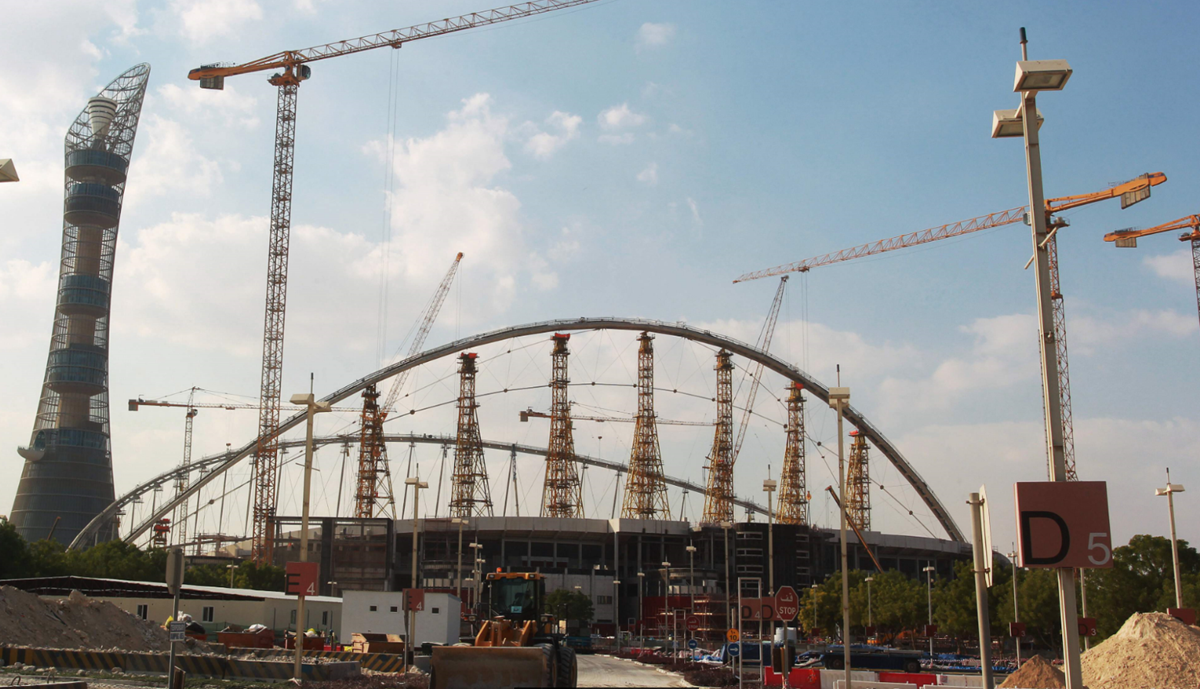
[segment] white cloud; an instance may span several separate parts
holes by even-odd
[[[192,116],[200,115],[206,124],[218,124],[226,128],[233,127],[248,129],[258,128],[260,120],[256,113],[257,99],[252,96],[242,94],[230,83],[222,90],[206,90],[198,88],[182,88],[175,84],[166,84],[157,89],[156,94],[175,112]]]
[[[48,327],[57,289],[57,263],[46,262],[34,264],[24,260],[12,259],[0,265],[0,303],[4,304],[5,327],[0,333],[0,351],[10,351],[48,343],[49,333]]]
[[[667,23],[652,23],[648,22],[641,25],[637,33],[637,44],[639,48],[654,48],[663,46],[669,43],[674,37],[676,32],[676,28],[673,24]]]
[[[190,41],[197,44],[204,44],[216,38],[231,36],[237,33],[245,24],[261,20],[263,16],[263,10],[256,0],[173,0],[172,9],[178,17],[180,24],[180,33]]]
[[[548,159],[559,149],[569,141],[579,137],[579,127],[582,121],[581,116],[556,111],[547,118],[546,123],[554,132],[540,131],[530,137],[525,146],[525,150],[532,155],[540,159]]]
[[[138,145],[131,168],[125,203],[127,208],[133,206],[148,198],[173,192],[186,192],[189,197],[206,197],[224,180],[219,164],[200,153],[186,127],[180,122],[154,114],[144,115],[139,128]]]
[[[689,197],[686,200],[692,215],[693,221],[697,226],[702,226],[703,222],[700,215],[697,202],[693,198]]]
[[[1165,255],[1143,257],[1142,264],[1150,268],[1159,277],[1190,286],[1194,285],[1194,268],[1190,249],[1184,248]]]
[[[636,127],[646,122],[646,116],[633,112],[629,107],[627,102],[602,111],[598,116],[598,122],[603,129],[611,131]]]
[[[658,180],[657,163],[651,162],[647,167],[637,174],[636,178],[638,181],[648,185],[653,186],[657,184]]]
[[[1106,313],[1104,319],[1085,314],[1069,319],[1069,345],[1078,345],[1078,352],[1090,354],[1110,348],[1114,345],[1128,342],[1145,337],[1159,339],[1163,336],[1179,338],[1191,336],[1196,329],[1195,315],[1185,315],[1173,310],[1161,310],[1153,311],[1140,309],[1121,313]]]
[[[580,253],[581,245],[577,237],[580,232],[579,228],[562,227],[560,234],[560,238],[546,251],[549,258],[557,263],[561,263],[574,258]]]

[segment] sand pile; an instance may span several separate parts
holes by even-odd
[[[1132,615],[1117,633],[1081,656],[1084,683],[1093,689],[1196,689],[1200,684],[1200,629],[1186,624],[1164,613],[1142,613]]]
[[[1035,655],[1023,663],[1018,671],[1008,676],[1000,686],[1002,688],[1033,689],[1061,689],[1066,686],[1064,673],[1054,667],[1040,656]]]
[[[77,649],[107,649],[137,651],[159,651],[168,649],[168,636],[165,630],[149,622],[139,619],[110,603],[94,601],[74,590],[68,598],[55,601],[43,600],[34,594],[4,585],[0,590],[0,644],[12,646],[26,646]]]

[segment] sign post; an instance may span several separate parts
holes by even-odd
[[[186,625],[178,621],[179,613],[179,603],[185,568],[184,553],[180,547],[168,549],[165,577],[168,589],[173,597],[171,621],[169,628],[170,638],[170,644],[168,678],[168,688],[173,687],[176,662],[176,641],[183,641],[183,638],[176,639],[176,624],[181,625],[185,631]],[[180,636],[183,636],[182,630]]]
[[[982,487],[979,493],[970,493],[968,503],[971,507],[973,534],[973,553],[978,625],[980,644],[981,679],[985,689],[992,689],[993,685],[991,657],[990,621],[988,603],[988,587],[991,578],[988,563],[991,559],[990,554],[985,555],[984,548],[990,546],[990,537],[984,533],[984,513],[986,509],[985,499],[981,498]]]
[[[799,596],[793,587],[784,585],[778,589],[775,596],[775,611],[778,618],[783,624],[782,669],[785,687],[787,686],[791,656],[791,648],[789,644],[789,623],[797,617],[799,610]]]

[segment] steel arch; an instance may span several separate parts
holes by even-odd
[[[729,337],[689,326],[682,322],[672,323],[643,319],[608,317],[583,317],[576,319],[552,320],[502,328],[460,339],[411,356],[380,369],[323,397],[322,401],[336,404],[367,387],[387,379],[403,371],[461,351],[517,337],[568,331],[605,330],[644,331],[681,338],[727,349],[735,354],[756,362],[788,379],[801,384],[809,393],[828,403],[828,388],[798,368],[771,354]],[[893,465],[906,479],[934,515],[951,540],[965,544],[966,539],[948,511],[925,481],[887,437],[853,406],[844,408],[844,415]],[[133,529],[124,540],[131,543],[177,504],[190,497],[222,473],[253,453],[258,441],[257,437],[234,452],[232,457],[189,486],[188,490],[167,502],[145,521]],[[69,547],[80,547],[104,523],[115,515],[119,505],[115,502],[82,530]],[[305,422],[305,411],[294,414],[280,424],[277,434],[281,434]]]

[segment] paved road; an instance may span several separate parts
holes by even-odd
[[[631,661],[603,655],[578,655],[578,687],[693,687],[684,681],[677,675],[660,671],[653,667]]]

